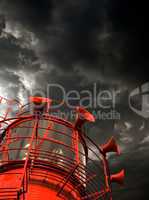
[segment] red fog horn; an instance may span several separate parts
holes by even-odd
[[[116,152],[119,156],[121,152],[120,153],[120,149],[115,140],[113,136],[106,144],[102,145],[100,146],[102,147],[100,147],[103,153],[105,154],[111,152]]]
[[[77,119],[75,125],[75,126],[77,129],[81,129],[83,124],[87,121],[90,122],[94,122],[95,120],[94,116],[88,111],[84,108],[82,107],[77,107],[76,109],[77,115]]]
[[[34,96],[30,96],[29,98],[30,102],[37,103],[50,103],[53,101],[51,99],[43,97],[39,97],[35,96],[34,98]]]
[[[48,112],[52,102],[52,100],[48,98],[35,96],[30,96],[29,99],[30,102],[36,104],[34,105],[38,105],[45,104],[46,106],[46,112]]]
[[[121,185],[124,183],[125,172],[124,169],[122,170],[118,173],[114,174],[110,176],[110,180],[111,182],[115,182]]]

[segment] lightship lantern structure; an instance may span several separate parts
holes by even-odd
[[[94,116],[82,107],[76,107],[76,116],[75,123],[54,115],[50,112],[52,101],[51,99],[39,97],[30,97],[27,105],[21,105],[17,100],[8,100],[2,97],[0,97],[0,173],[0,199],[13,200],[64,200],[94,200],[103,199],[112,200],[112,190],[111,186],[112,182],[123,183],[124,175],[124,170],[117,174],[111,175],[106,154],[110,152],[115,152],[120,155],[120,150],[113,137],[106,144],[99,146],[94,143],[84,132],[83,125],[88,122],[94,122],[95,120]]]

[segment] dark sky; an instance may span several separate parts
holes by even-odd
[[[116,0],[37,0],[0,0],[0,18],[5,18],[6,26],[0,36],[0,95],[10,98],[15,97],[20,98],[23,102],[28,92],[40,90],[45,91],[47,84],[54,83],[61,84],[67,91],[74,90],[81,91],[84,89],[92,89],[95,82],[99,91],[105,90],[114,91],[120,91],[116,102],[116,109],[120,114],[120,119],[104,120],[97,119],[96,123],[90,127],[88,134],[100,144],[104,142],[110,137],[114,135],[122,149],[122,156],[119,158],[113,156],[109,157],[113,173],[124,167],[126,171],[126,179],[124,188],[120,189],[114,186],[114,200],[129,200],[133,198],[136,200],[147,200],[149,196],[147,189],[149,182],[148,176],[149,156],[148,150],[149,140],[149,136],[148,132],[149,124],[148,119],[138,115],[129,108],[128,101],[128,96],[132,90],[149,81],[148,70],[148,43],[149,39],[148,34],[148,25],[147,6],[144,1]],[[133,103],[140,105],[140,98],[136,98]]]

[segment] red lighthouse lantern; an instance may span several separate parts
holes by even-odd
[[[35,97],[30,97],[30,102],[25,106],[21,106],[17,101],[11,101],[5,115],[1,117],[0,124],[1,124],[0,131],[0,195],[0,199],[5,199],[36,200],[40,199],[47,200],[83,200],[112,199],[110,182],[116,177],[110,179],[110,175],[108,165],[106,158],[106,148],[109,152],[109,147],[103,148],[98,147],[84,132],[82,128],[84,123],[94,121],[93,115],[83,108],[78,107],[76,110],[77,119],[74,123],[48,113],[52,102],[53,101],[47,98]],[[14,115],[8,116],[10,110]],[[9,108],[15,108],[14,110]]]

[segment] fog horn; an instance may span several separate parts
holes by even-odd
[[[84,123],[88,121],[89,122],[94,122],[95,120],[94,116],[88,111],[84,108],[82,107],[77,107],[76,110],[77,114],[77,118],[75,124],[75,128],[77,129],[81,129]]]
[[[122,170],[118,173],[114,174],[110,176],[110,180],[111,182],[115,182],[121,185],[124,183],[124,179],[125,175],[124,169]]]
[[[119,156],[120,154],[120,149],[115,140],[113,136],[106,144],[100,146],[101,149],[104,154],[111,152],[116,152]]]

